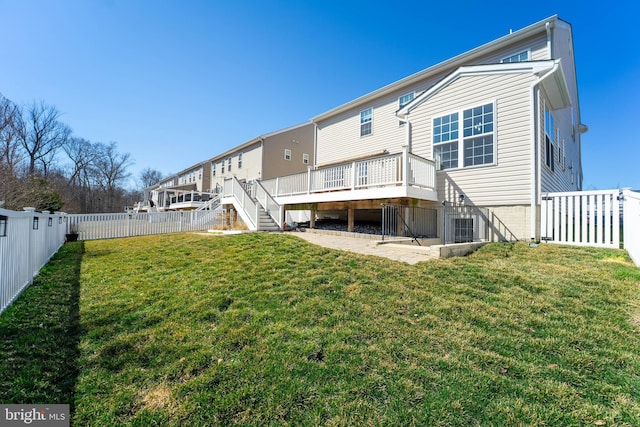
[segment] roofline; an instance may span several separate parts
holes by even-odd
[[[255,137],[244,143],[238,146],[236,146],[222,153],[208,159],[195,164],[178,172],[164,178],[158,183],[161,183],[181,175],[201,166],[203,166],[207,163],[218,160],[238,151],[260,142],[267,138],[308,125],[312,125],[311,120],[303,123],[268,133]]]
[[[560,60],[541,60],[537,61],[529,61],[509,63],[469,65],[460,67],[445,77],[430,88],[419,95],[412,101],[396,112],[396,116],[401,119],[406,119],[406,116],[414,109],[449,85],[460,77],[467,76],[493,74],[530,73],[539,74],[554,70],[561,67]],[[566,89],[566,82],[563,80],[558,83],[563,84]]]
[[[413,84],[427,77],[450,69],[454,70],[470,60],[513,43],[527,38],[534,34],[544,31],[546,33],[546,24],[558,21],[564,22],[556,14],[526,27],[453,57],[381,88],[312,118],[311,121],[316,123],[359,106],[371,100],[399,90],[405,87]]]

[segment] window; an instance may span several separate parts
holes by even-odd
[[[223,174],[224,176],[225,170],[225,163],[223,160],[221,163],[221,174]]]
[[[553,171],[555,170],[554,154],[555,146],[555,130],[553,117],[551,113],[547,108],[545,103],[544,115],[545,135],[545,163],[547,167]]]
[[[34,217],[33,220],[33,224],[32,228],[35,230],[37,230],[39,227],[39,219],[38,217]]]
[[[241,169],[242,167],[242,153],[239,153],[238,156],[238,169]]]
[[[458,168],[458,112],[440,117],[434,119],[433,132],[434,154],[440,161],[440,165],[442,169],[454,168]]]
[[[216,163],[212,163],[212,176],[215,177],[216,175]]]
[[[7,229],[8,217],[6,216],[0,215],[0,237],[6,237],[7,235]]]
[[[495,160],[494,153],[495,148],[494,139],[494,104],[491,103],[438,117],[433,120],[433,140],[434,158],[439,161],[440,169],[446,169],[464,167],[493,164]],[[459,133],[459,116],[463,116],[463,133]],[[462,144],[462,150],[459,149]]]
[[[291,150],[289,149],[285,149],[284,152],[284,159],[287,160],[291,160]]]
[[[473,241],[473,218],[454,218],[454,243],[465,243]]]
[[[48,226],[51,227],[52,227],[53,223],[53,218],[49,217],[48,220]]]
[[[303,153],[303,164],[309,164],[309,155],[305,153]]]
[[[366,136],[372,134],[372,108],[368,108],[360,113],[360,136]]]
[[[407,94],[400,97],[399,96],[398,103],[398,110],[402,108],[409,103],[414,99],[414,92]],[[405,121],[399,120],[399,125],[401,126],[405,124]]]
[[[228,165],[228,172],[231,172],[232,168],[232,159],[230,156],[227,161]]]
[[[502,63],[510,63],[528,61],[529,59],[529,51],[524,51],[508,57],[501,60]]]
[[[485,105],[464,111],[463,116],[464,155],[464,167],[493,163],[493,104],[487,104]]]

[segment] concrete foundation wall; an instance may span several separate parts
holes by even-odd
[[[489,210],[489,216],[488,220],[489,226],[488,240],[493,241],[513,241],[517,240],[526,241],[530,241],[531,206],[522,205],[518,206],[501,206],[487,207]]]

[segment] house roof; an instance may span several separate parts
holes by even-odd
[[[479,57],[503,48],[514,43],[528,38],[534,35],[546,30],[547,23],[554,24],[556,21],[565,22],[559,19],[556,14],[550,17],[533,24],[449,59],[404,78],[342,105],[312,118],[311,120],[316,123],[367,103],[374,99],[384,96],[412,85],[430,76],[460,67]]]
[[[557,109],[564,108],[571,105],[568,87],[565,79],[560,60],[544,60],[542,61],[534,61],[466,66],[460,67],[433,86],[419,95],[411,102],[396,112],[397,116],[402,119],[406,119],[407,115],[414,109],[461,77],[495,74],[532,73],[541,77],[540,83],[546,90],[550,102],[553,109]]]

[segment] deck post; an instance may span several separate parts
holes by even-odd
[[[354,160],[354,162],[352,162],[352,178],[351,189],[352,191],[355,190],[357,182],[357,176],[358,178],[356,167],[357,169],[357,164]]]
[[[355,211],[353,208],[349,208],[348,211],[348,232],[353,232],[355,228]]]
[[[316,212],[315,210],[311,210],[310,213],[310,228],[313,229],[315,228],[316,216]]]
[[[403,148],[402,157],[403,155],[402,164],[402,182],[404,187],[408,186],[408,181],[409,159],[409,155],[408,157],[409,150],[409,146],[404,144]]]

